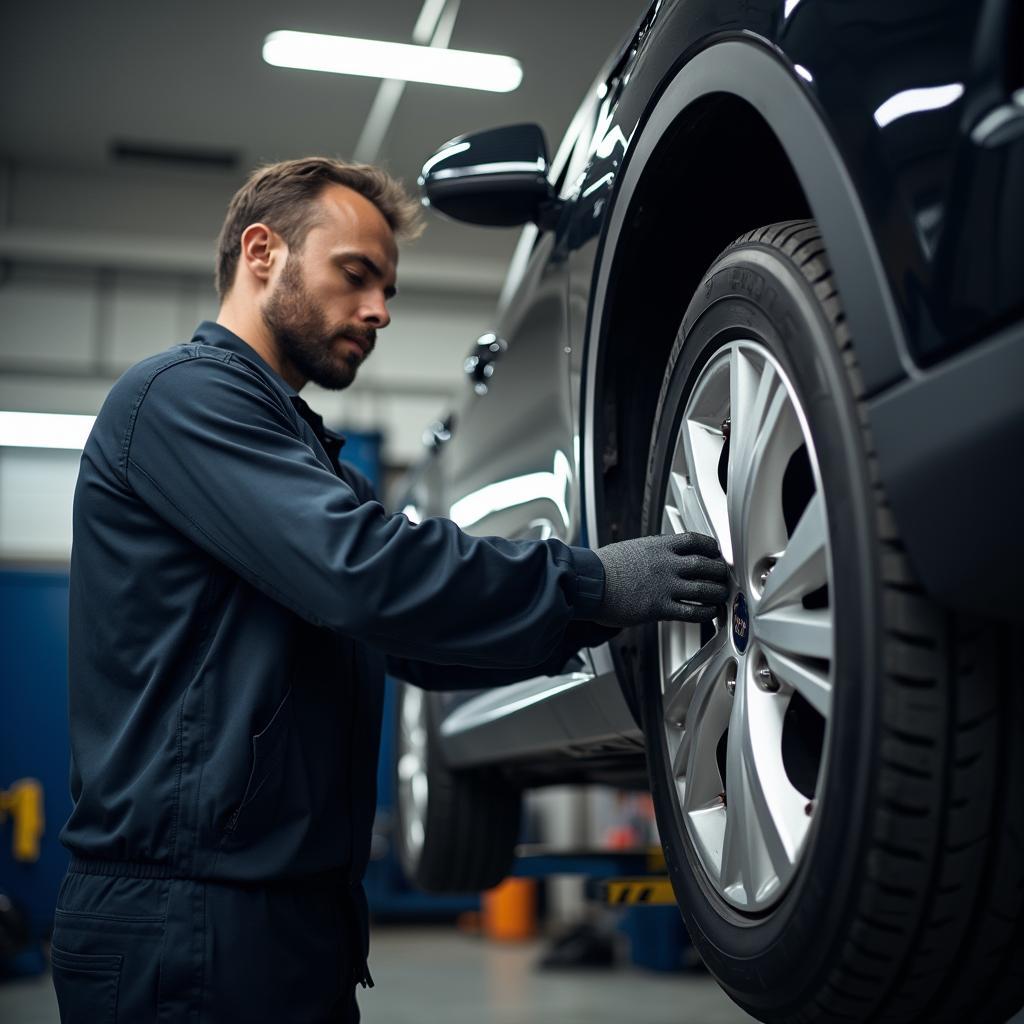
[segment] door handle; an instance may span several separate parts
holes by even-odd
[[[427,427],[422,436],[423,445],[431,452],[436,453],[451,439],[454,428],[454,414],[449,414],[445,418],[433,422]]]
[[[488,386],[495,369],[495,363],[508,349],[507,341],[490,331],[478,338],[476,345],[464,362],[464,371],[472,384],[475,392],[479,395],[488,393]]]

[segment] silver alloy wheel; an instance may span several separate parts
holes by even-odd
[[[403,831],[402,840],[406,854],[412,863],[418,861],[424,843],[428,796],[426,703],[423,691],[413,686],[404,686],[400,708],[397,769],[398,795]]]
[[[762,344],[738,339],[719,349],[701,371],[686,404],[672,456],[662,524],[662,532],[691,530],[715,536],[733,573],[727,614],[715,620],[714,629],[681,623],[659,623],[660,668],[665,730],[679,810],[712,887],[732,906],[746,912],[764,912],[776,903],[794,877],[804,852],[822,786],[828,744],[834,664],[832,564],[823,491],[814,448],[803,410],[783,369]],[[824,749],[812,750],[813,793],[795,786],[786,760],[794,740],[783,743],[783,730],[797,694],[805,716],[823,718]],[[787,494],[784,510],[784,473],[802,446],[807,454],[809,494]],[[722,487],[720,462],[728,441],[726,487]],[[720,764],[724,736],[724,779]]]

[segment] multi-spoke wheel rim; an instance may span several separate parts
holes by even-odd
[[[406,853],[411,863],[418,860],[424,841],[428,794],[427,759],[427,734],[423,691],[407,685],[404,689],[400,707],[397,769],[399,806],[401,814],[402,837]]]
[[[658,626],[666,750],[679,812],[707,877],[724,901],[743,912],[764,913],[778,901],[797,873],[819,805],[831,716],[834,655],[832,564],[825,505],[815,450],[799,400],[783,369],[761,343],[738,339],[717,350],[700,372],[687,401],[674,443],[664,501],[662,532],[697,531],[715,536],[731,569],[730,603],[711,626],[664,622]]]

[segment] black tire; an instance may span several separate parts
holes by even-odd
[[[660,533],[670,446],[696,375],[722,340],[740,335],[760,341],[786,369],[800,398],[818,454],[833,554],[835,647],[832,729],[820,803],[797,874],[779,901],[766,915],[747,917],[721,900],[700,863],[679,811],[666,753],[656,627],[646,628],[641,639],[639,684],[652,790],[672,882],[689,932],[710,970],[736,1003],[765,1022],[1004,1022],[1024,1001],[1022,898],[1024,894],[1024,714],[1024,681],[1009,649],[1020,628],[951,616],[930,602],[914,578],[879,478],[855,355],[818,228],[812,221],[793,221],[749,232],[727,248],[712,265],[685,314],[669,362],[654,424],[643,506],[643,532]]]
[[[423,890],[434,892],[475,892],[493,887],[506,877],[511,868],[520,828],[522,795],[497,775],[485,770],[452,771],[444,761],[438,731],[438,707],[432,696],[404,683],[399,692],[395,748],[396,835],[400,860],[409,880]],[[415,715],[425,733],[425,773],[427,792],[422,844],[416,844],[411,837],[412,824],[403,812],[403,801],[399,798],[402,718],[411,701],[416,701]]]

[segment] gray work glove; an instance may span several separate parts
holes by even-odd
[[[715,616],[717,607],[725,604],[728,598],[728,566],[721,557],[717,542],[706,534],[687,533],[647,536],[613,543],[595,550],[605,569],[605,590],[602,603],[594,619],[599,623],[612,626],[633,626],[660,620],[699,622],[709,621]]]

